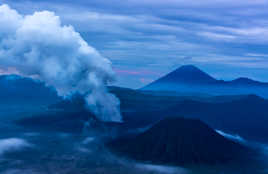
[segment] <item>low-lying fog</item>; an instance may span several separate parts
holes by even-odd
[[[80,136],[61,133],[31,133],[22,133],[18,136],[1,138],[0,143],[0,173],[9,174],[45,174],[49,173],[66,174],[70,174],[77,173],[82,174],[107,173],[111,174],[142,173],[189,173],[186,169],[181,168],[138,163],[119,157],[117,157],[108,151],[103,145],[100,139],[93,137],[89,137],[82,135]]]
[[[216,167],[205,170],[204,168],[188,169],[182,167],[155,165],[148,163],[137,162],[125,158],[121,156],[117,156],[109,151],[104,145],[103,138],[99,136],[92,136],[92,133],[87,133],[79,135],[75,134],[70,134],[58,132],[35,132],[31,130],[15,126],[12,122],[12,120],[22,116],[21,114],[25,114],[25,111],[21,112],[15,112],[20,114],[13,116],[9,115],[9,121],[6,120],[7,117],[1,116],[0,133],[0,173],[3,174],[82,174],[135,174],[139,173],[158,174],[175,174],[206,173],[242,173],[241,171],[219,168]],[[227,134],[221,131],[217,131],[221,134],[228,138],[252,145],[238,135],[233,135]],[[268,146],[253,144],[262,149],[263,155],[262,161],[264,162],[268,157]],[[268,172],[268,167],[259,169],[258,173],[264,173]],[[252,170],[248,169],[249,173],[252,173]],[[247,166],[240,166],[244,168]],[[268,159],[266,163],[268,165]]]
[[[58,132],[34,132],[25,128],[17,127],[12,121],[30,114],[28,110],[21,110],[21,108],[15,108],[13,113],[3,112],[0,113],[0,174],[81,174],[120,174],[120,173],[124,174],[128,173],[132,174],[139,173],[169,173],[167,174],[176,173],[189,173],[188,170],[178,167],[172,167],[155,165],[139,163],[120,157],[114,155],[105,147],[101,136],[95,137],[90,133],[90,137],[86,132],[84,135],[70,134]]]

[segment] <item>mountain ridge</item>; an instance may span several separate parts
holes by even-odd
[[[201,79],[204,83],[204,81],[208,82],[212,82],[216,81],[216,79],[212,77],[208,74],[202,71],[198,68],[192,65],[185,65],[183,66],[182,66],[173,71],[162,77],[157,80],[156,81],[166,80],[174,83],[174,81],[183,80],[189,83],[197,82],[201,82]],[[191,79],[193,77],[196,79]],[[185,76],[182,76],[183,75]],[[197,81],[194,81],[195,80]]]
[[[233,80],[227,81],[223,80],[219,80],[211,76],[207,73],[196,67],[192,65],[184,65],[151,83],[140,89],[144,91],[170,91],[177,92],[200,93],[205,93],[211,95],[227,95],[254,94],[258,95],[262,97],[268,98],[268,82],[262,82],[258,81],[245,77],[240,77]]]
[[[197,119],[188,119],[181,117],[169,117],[161,120],[146,131],[132,138],[120,138],[114,141],[109,144],[111,148],[120,153],[126,154],[128,156],[137,160],[146,161],[157,163],[175,165],[202,164],[211,164],[224,163],[236,159],[245,152],[247,151],[244,146],[227,139],[219,134],[208,126],[208,125]]]

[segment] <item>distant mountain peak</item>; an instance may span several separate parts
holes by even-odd
[[[150,89],[151,87],[160,85],[165,84],[208,84],[213,83],[217,80],[212,77],[208,74],[204,72],[198,68],[193,65],[184,65],[180,67],[166,75],[154,82],[145,87],[145,89]]]
[[[179,67],[179,68],[169,74],[173,74],[179,76],[177,77],[178,79],[180,75],[181,76],[180,78],[184,79],[182,80],[195,81],[204,82],[215,81],[215,79],[208,74],[204,72],[195,66],[193,65],[186,65]]]
[[[232,81],[232,82],[246,84],[254,84],[258,83],[259,85],[260,82],[250,79],[246,77],[241,77],[239,78],[238,78]]]
[[[242,95],[255,94],[260,96],[266,98],[268,97],[268,83],[256,81],[245,77],[238,78],[234,80],[229,81],[219,80],[214,78],[205,72],[193,65],[183,65],[175,70],[153,82],[141,89],[143,90],[156,91],[174,92],[187,93],[201,93],[211,95]]]
[[[184,65],[176,69],[178,70],[182,70],[195,71],[202,71],[200,69],[193,65]]]

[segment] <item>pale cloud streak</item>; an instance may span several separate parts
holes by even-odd
[[[242,67],[246,71],[256,68],[268,67],[268,62],[265,56],[260,57],[255,55],[267,55],[266,46],[268,42],[268,22],[267,18],[268,14],[266,7],[268,0],[215,0],[206,0],[202,1],[190,0],[131,0],[127,1],[115,0],[108,1],[104,0],[80,1],[61,0],[47,1],[46,2],[38,0],[18,1],[4,0],[22,13],[30,13],[31,10],[52,10],[63,19],[63,24],[70,23],[81,32],[87,42],[95,47],[106,57],[110,58],[117,69],[147,69],[154,72],[157,68],[161,73],[170,71],[183,64],[208,65],[212,70],[214,65],[220,65],[232,67]],[[136,77],[136,81],[132,86],[137,87],[140,82],[139,77]],[[145,75],[145,78],[155,79],[158,76],[149,77]],[[255,56],[246,54],[252,52]],[[124,84],[129,84],[124,78]],[[192,57],[189,59],[184,59],[187,57]]]

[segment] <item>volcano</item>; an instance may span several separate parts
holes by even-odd
[[[157,85],[165,84],[189,83],[187,84],[206,84],[215,83],[218,81],[212,77],[208,74],[204,72],[198,68],[192,65],[186,65],[179,68],[163,77],[150,84],[146,87],[144,88],[152,88]]]
[[[138,135],[131,138],[120,138],[114,141],[109,144],[112,149],[121,154],[125,154],[129,157],[137,160],[155,163],[175,165],[207,164],[219,164],[238,159],[241,155],[247,151],[245,147],[222,136],[216,132],[204,123],[198,120],[181,118],[179,117],[171,117],[160,121],[148,130]]]
[[[218,80],[209,75],[198,68],[192,65],[185,65],[175,70],[142,88],[141,90],[146,91],[164,91],[168,92],[169,91],[183,93],[199,93],[213,95],[244,95],[253,94],[258,95],[265,98],[268,98],[268,83],[261,82],[250,79],[249,78],[241,77],[230,81]]]

